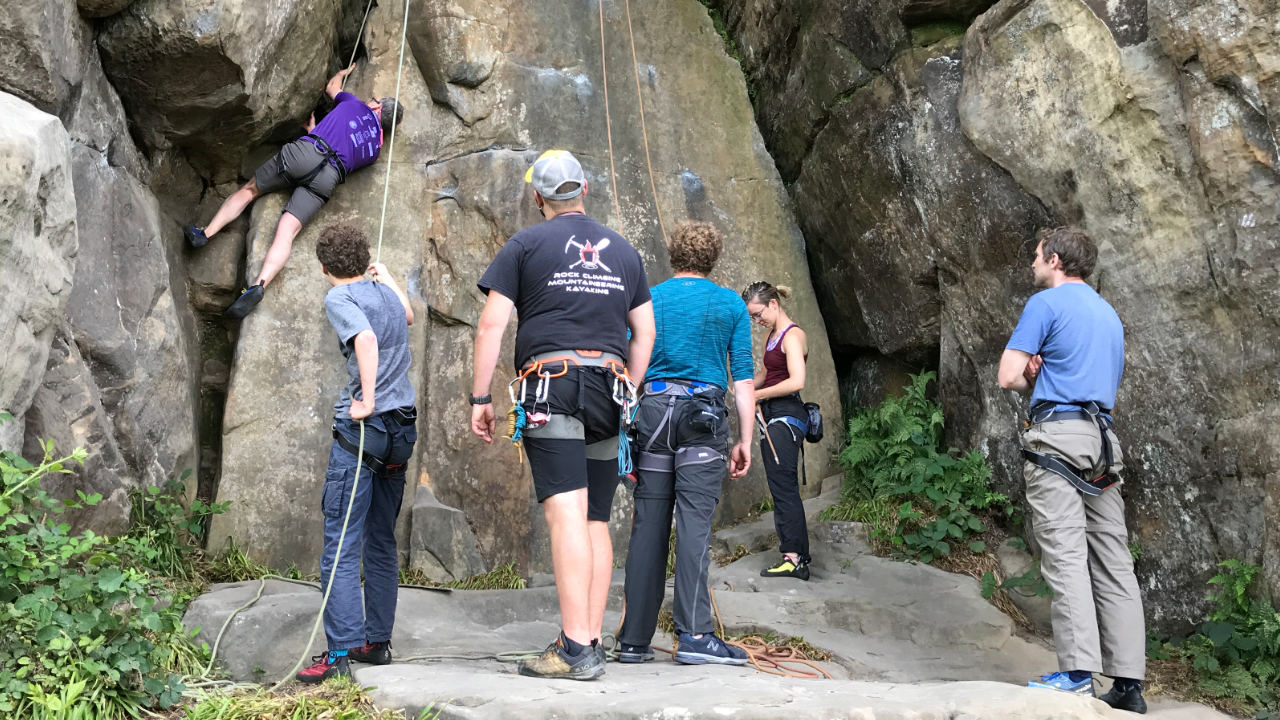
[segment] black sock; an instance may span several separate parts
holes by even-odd
[[[1086,671],[1074,670],[1068,672],[1068,675],[1073,682],[1081,682],[1092,677],[1092,673]]]
[[[1140,693],[1143,688],[1142,682],[1136,679],[1120,677],[1116,677],[1114,685],[1117,690],[1121,692],[1127,692],[1133,689],[1137,689]]]
[[[568,655],[575,656],[582,654],[586,646],[578,643],[570,638],[562,631],[561,637],[562,641],[562,645]]]

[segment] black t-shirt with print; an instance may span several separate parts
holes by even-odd
[[[543,352],[576,349],[607,351],[627,359],[628,337],[627,312],[651,300],[646,274],[638,252],[622,236],[580,213],[562,214],[517,232],[504,245],[476,285],[484,292],[495,291],[513,301],[518,317],[515,351],[515,367],[520,368],[532,357]]]

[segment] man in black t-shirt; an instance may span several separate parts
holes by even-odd
[[[516,233],[505,244],[477,284],[488,295],[475,338],[471,428],[475,434],[492,443],[496,428],[490,390],[502,339],[513,308],[518,311],[515,368],[526,380],[515,385],[528,422],[523,434],[537,495],[550,529],[553,563],[562,619],[562,632],[539,658],[519,663],[521,675],[589,680],[604,674],[604,653],[600,640],[613,560],[607,521],[618,480],[617,458],[620,412],[612,390],[623,369],[636,384],[643,380],[656,333],[647,279],[639,254],[624,238],[586,216],[582,199],[588,187],[581,166],[567,150],[543,152],[525,176],[545,221]]]

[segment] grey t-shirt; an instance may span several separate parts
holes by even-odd
[[[375,392],[375,414],[415,405],[415,394],[408,376],[411,359],[408,337],[408,328],[404,308],[395,293],[385,285],[366,280],[331,287],[325,297],[325,311],[338,336],[341,351],[346,359],[349,383],[342,391],[334,407],[336,417],[348,419],[352,397],[363,399],[358,366],[353,339],[363,330],[372,330],[378,341],[378,365]]]

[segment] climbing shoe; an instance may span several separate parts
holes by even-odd
[[[351,676],[347,654],[339,656],[330,651],[312,658],[314,664],[296,673],[295,677],[300,683],[317,684],[333,677],[343,676],[347,677]]]
[[[782,560],[775,566],[763,569],[759,574],[763,577],[795,577],[806,581],[810,579],[809,561],[802,561],[798,563],[783,555]]]
[[[1145,714],[1147,710],[1147,705],[1142,695],[1143,685],[1140,681],[1123,678],[1117,678],[1109,691],[1102,695],[1100,699],[1114,709],[1127,711],[1139,714]]]
[[[184,237],[189,246],[193,248],[199,248],[205,245],[209,240],[205,233],[203,228],[192,226],[185,226],[183,230]]]
[[[349,658],[354,661],[378,665],[386,665],[392,662],[390,641],[374,643],[367,643],[361,647],[349,649]]]
[[[713,633],[707,633],[698,639],[687,633],[680,633],[677,651],[674,658],[676,662],[686,664],[704,664],[745,665],[748,661],[747,652],[739,648],[727,645]]]
[[[239,297],[226,308],[223,315],[235,319],[243,319],[262,300],[264,293],[264,286],[259,283],[244,290]]]
[[[1028,681],[1028,687],[1050,689],[1090,697],[1096,697],[1091,674],[1081,679],[1074,679],[1071,673],[1065,672],[1056,672],[1047,675],[1041,676],[1039,680]]]
[[[622,643],[619,646],[619,654],[618,661],[622,663],[641,663],[653,661],[655,658],[654,650],[648,645],[633,645]]]
[[[539,657],[520,661],[517,667],[519,674],[532,677],[559,678],[578,680],[592,680],[604,674],[605,664],[592,645],[582,646],[578,655],[571,654],[565,649],[566,642],[562,633]]]

